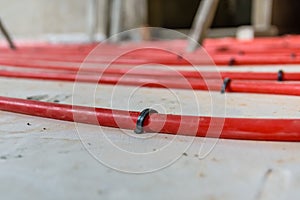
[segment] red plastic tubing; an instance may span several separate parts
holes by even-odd
[[[255,39],[250,42],[243,42],[232,39],[222,39],[206,40],[203,46],[216,65],[256,65],[285,64],[300,64],[300,41],[299,36],[290,37],[275,38]],[[112,44],[102,44],[102,49],[95,53],[95,57],[89,58],[88,62],[97,63],[110,63],[110,56],[118,55],[118,53],[132,50],[136,48],[140,50],[130,52],[116,61],[119,64],[139,64],[156,63],[172,65],[190,65],[185,59],[181,59],[181,57],[186,58],[194,64],[200,65],[203,64],[208,64],[208,56],[203,56],[203,51],[197,51],[193,53],[185,53],[186,41],[175,40],[164,42],[143,42],[139,44],[126,44],[117,46]],[[21,59],[37,60],[58,61],[82,62],[86,56],[96,47],[96,43],[92,45],[42,45],[38,47],[21,47],[15,52],[0,48],[0,63],[5,62],[13,62],[16,58]],[[168,49],[177,52],[180,56],[168,52]],[[148,45],[153,46],[153,49],[142,49]]]
[[[0,109],[6,111],[54,119],[68,121],[75,121],[79,123],[84,123],[126,129],[134,129],[139,112],[116,110],[78,106],[51,103],[4,97],[0,97]],[[217,137],[229,139],[262,140],[283,141],[300,141],[300,119],[263,119],[241,118],[225,118],[222,130],[220,136],[216,135],[210,135],[207,137]],[[146,131],[152,131],[170,134],[193,135],[195,134],[190,131],[196,127],[196,136],[206,137],[210,124],[211,120],[222,120],[222,118],[218,118],[194,116],[168,115],[160,114],[152,114],[150,118],[146,119],[145,126]]]
[[[198,71],[194,69],[192,70],[163,70],[158,68],[154,70],[144,69],[132,70],[132,66],[122,66],[114,65],[104,68],[106,66],[92,67],[85,67],[81,69],[79,66],[69,66],[49,64],[48,62],[34,62],[26,60],[25,61],[17,60],[12,63],[1,63],[5,65],[5,69],[12,70],[16,69],[29,70],[39,71],[44,73],[56,71],[62,74],[75,74],[79,72],[83,75],[83,73],[92,75],[106,73],[104,74],[125,75],[123,74],[129,75],[152,76],[162,76],[166,77],[175,76],[182,76],[186,78],[200,78],[209,79],[228,78],[242,80],[278,80],[278,72],[228,72],[224,71],[220,72],[212,72],[200,70]],[[300,81],[300,72],[286,72],[285,73],[283,69],[283,74],[282,81]]]
[[[141,76],[131,75],[127,75],[123,77],[120,75],[107,75],[103,74],[101,77],[97,76],[85,75],[68,74],[52,73],[25,72],[5,71],[0,71],[0,76],[16,78],[26,78],[46,80],[64,81],[79,82],[85,82],[98,84],[125,85],[144,87],[167,88],[182,89],[205,90],[216,91],[220,91],[222,86],[222,80],[215,79],[211,79],[205,80],[198,78],[184,78],[176,76],[172,77]],[[300,82],[286,81],[287,82],[268,81],[240,80],[231,80],[227,88],[227,92],[256,93],[272,94],[289,95],[293,95],[300,96]]]

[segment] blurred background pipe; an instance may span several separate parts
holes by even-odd
[[[0,29],[8,43],[9,43],[10,49],[15,50],[16,48],[16,47],[13,41],[12,40],[11,36],[9,34],[3,24],[1,18],[0,20]]]

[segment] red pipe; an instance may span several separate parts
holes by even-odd
[[[52,103],[4,97],[0,97],[0,110],[36,116],[61,120],[105,126],[126,129],[134,129],[139,113],[131,111],[114,110],[101,108],[96,108]],[[220,138],[231,139],[258,140],[287,141],[300,141],[300,119],[263,119],[241,118],[225,118]],[[153,131],[162,133],[173,134],[187,135],[203,137],[219,137],[216,132],[210,133],[209,130],[210,123],[213,119],[219,121],[221,126],[224,119],[215,117],[185,116],[176,115],[152,114],[150,118],[146,119],[145,126],[146,131]]]
[[[122,56],[114,62],[118,64],[142,64],[153,63],[173,65],[190,65],[187,59],[194,64],[210,64],[214,63],[209,59],[209,54],[217,65],[249,65],[288,64],[300,64],[299,51],[300,43],[299,39],[296,40],[297,45],[290,42],[288,46],[282,38],[280,44],[273,44],[269,42],[261,44],[255,41],[246,43],[238,42],[233,42],[230,40],[224,43],[212,45],[208,43],[205,47],[208,51],[208,56],[200,50],[193,53],[186,53],[182,50],[186,45],[186,41],[156,42],[146,42],[139,44],[128,44],[119,46],[108,44],[101,44],[103,49],[92,52],[94,56],[90,57],[86,62],[103,64],[112,62],[110,58],[130,50],[130,52]],[[12,52],[4,49],[0,57],[0,63],[4,64],[8,62],[12,63],[16,59],[23,59],[57,61],[69,61],[82,62],[89,52],[91,52],[95,46],[88,46],[82,51],[75,45],[73,51],[71,46],[65,47],[52,45],[30,50],[31,49],[20,50],[16,52]],[[168,50],[178,52],[179,56],[168,51]],[[216,43],[220,40],[215,40],[214,43]],[[182,57],[186,59],[180,59]]]
[[[268,56],[288,58],[292,57],[296,57],[300,52],[299,48],[279,48],[272,49],[267,48],[263,49],[244,49],[246,50],[235,49],[231,47],[222,47],[216,48],[214,47],[210,49],[206,49],[208,53],[211,57],[226,56],[232,56],[255,57]],[[60,51],[55,52],[46,50],[39,52],[1,52],[0,57],[2,59],[12,59],[18,57],[18,58],[35,60],[37,59],[58,61],[60,60],[82,62],[89,54],[92,50],[91,48],[90,52],[77,52],[77,51],[65,53],[60,53]],[[123,58],[131,59],[133,58],[138,59],[142,57],[152,60],[159,55],[160,58],[169,59],[175,59],[177,56],[167,50],[159,49],[151,48],[153,49],[139,47],[139,49],[135,50],[127,48],[128,54],[124,55]],[[92,53],[94,55],[89,60],[89,62],[95,62],[105,60],[105,58],[110,57],[124,53],[126,49],[121,50],[115,47],[115,49],[103,47],[103,51],[98,50]],[[195,57],[204,52],[186,53],[181,49],[175,50],[175,52],[184,57],[185,56],[193,58],[195,61]],[[160,48],[159,46],[156,48]]]
[[[236,66],[249,65],[256,65],[289,64],[300,64],[300,57],[295,55],[296,56],[286,55],[266,55],[262,54],[258,55],[249,55],[223,54],[215,54],[210,53],[206,56],[195,54],[183,54],[184,59],[173,54],[169,55],[165,55],[161,53],[153,53],[149,54],[145,52],[146,53],[140,54],[131,53],[130,55],[123,56],[119,58],[112,63],[116,64],[139,65],[152,63],[166,65],[180,66],[205,65],[211,65],[228,66],[232,65]],[[107,64],[111,63],[113,59],[113,55],[106,55],[96,56],[90,57],[86,60],[87,55],[77,56],[65,56],[61,55],[49,56],[44,56],[36,54],[34,58],[29,57],[27,58],[15,56],[11,57],[0,57],[0,63],[3,65],[15,65],[19,62],[28,62],[28,58],[32,61],[48,61],[79,62],[103,64]]]
[[[103,74],[101,77],[99,76],[69,74],[51,73],[35,73],[25,72],[3,71],[0,70],[0,76],[6,77],[21,78],[26,78],[48,80],[70,81],[85,82],[98,84],[110,84],[114,85],[118,84],[123,85],[127,85],[143,87],[168,88],[201,90],[220,91],[222,84],[222,80],[215,79],[211,79],[205,80],[198,78],[184,78],[179,76],[169,77],[142,76],[128,75],[124,76],[118,75],[109,75]],[[292,95],[300,96],[300,82],[288,82],[266,81],[260,81],[232,80],[228,86],[227,91],[230,92],[257,93],[271,94]]]
[[[212,72],[193,69],[193,71],[185,70],[170,70],[160,69],[158,66],[156,70],[144,69],[133,69],[133,67],[127,66],[118,66],[113,65],[105,68],[105,66],[95,67],[82,67],[82,69],[79,67],[71,66],[53,65],[37,63],[15,62],[16,65],[5,66],[8,70],[16,68],[29,69],[34,69],[34,72],[49,72],[60,71],[59,73],[77,74],[79,72],[86,75],[91,74],[91,75],[100,74],[105,73],[103,74],[125,75],[154,76],[161,76],[168,77],[173,76],[177,77],[182,76],[186,78],[196,78],[213,79],[224,78],[228,77],[232,79],[245,80],[278,80],[278,72],[224,72],[212,71]],[[300,72],[283,72],[282,80],[287,81],[300,81]]]

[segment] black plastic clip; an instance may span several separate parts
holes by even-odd
[[[144,133],[144,128],[143,130],[144,124],[144,122],[149,115],[155,113],[159,113],[156,110],[149,108],[145,109],[140,113],[140,115],[138,117],[136,124],[136,129],[133,131],[137,134],[141,134]]]
[[[228,63],[228,66],[234,66],[236,62],[235,58],[231,58]]]
[[[225,78],[223,82],[223,84],[221,88],[221,92],[222,94],[226,92],[226,90],[228,87],[231,81],[231,79],[229,78]]]
[[[279,70],[277,76],[277,80],[279,81],[283,81],[283,74],[284,74],[283,70]]]
[[[290,54],[291,59],[295,59],[297,56],[294,52]]]

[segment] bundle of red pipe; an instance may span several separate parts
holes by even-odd
[[[279,79],[279,72],[213,72],[193,70],[176,69],[176,66],[187,66],[191,67],[191,63],[199,65],[212,63],[210,58],[203,56],[203,49],[190,54],[183,52],[186,43],[182,41],[170,41],[168,42],[149,42],[138,44],[121,45],[103,44],[101,52],[89,57],[84,63],[91,67],[80,68],[81,63],[96,46],[95,44],[85,45],[49,45],[23,46],[14,51],[4,48],[0,48],[0,64],[5,66],[0,71],[0,76],[8,77],[66,81],[72,81],[111,84],[136,85],[143,85],[147,87],[165,87],[170,88],[220,91],[225,77],[232,79],[227,87],[227,92],[266,93],[269,94],[300,95],[300,73],[285,72],[283,67]],[[218,66],[225,65],[280,64],[300,64],[299,54],[300,36],[288,36],[280,38],[256,39],[251,42],[241,42],[231,39],[206,40],[205,48],[212,59]],[[221,138],[263,140],[300,141],[300,119],[242,119],[226,118]],[[74,121],[73,113],[80,113],[83,117],[75,121],[89,123],[94,120],[89,121],[92,108],[49,103],[2,97],[0,97],[0,109],[2,110],[63,120]],[[151,130],[164,133],[183,134],[188,134],[191,121],[201,121],[197,130],[196,136],[205,136],[210,122],[213,118],[207,117],[190,116],[188,121],[182,121],[182,116],[153,114],[147,123]],[[129,117],[121,111],[114,111],[100,108],[95,110],[99,125],[133,129],[139,113],[131,111]],[[144,69],[132,70],[135,65],[149,63],[171,65],[175,72],[171,73],[158,67],[155,71],[151,69]],[[108,67],[104,68],[116,55],[131,49],[139,49],[122,55]],[[166,116],[166,120],[161,130],[156,127]],[[184,124],[185,129],[177,130],[180,124]],[[115,122],[122,118],[124,122],[120,125]],[[168,52],[162,49],[171,49]],[[184,82],[177,78],[182,77]],[[154,48],[155,44],[159,48]]]

